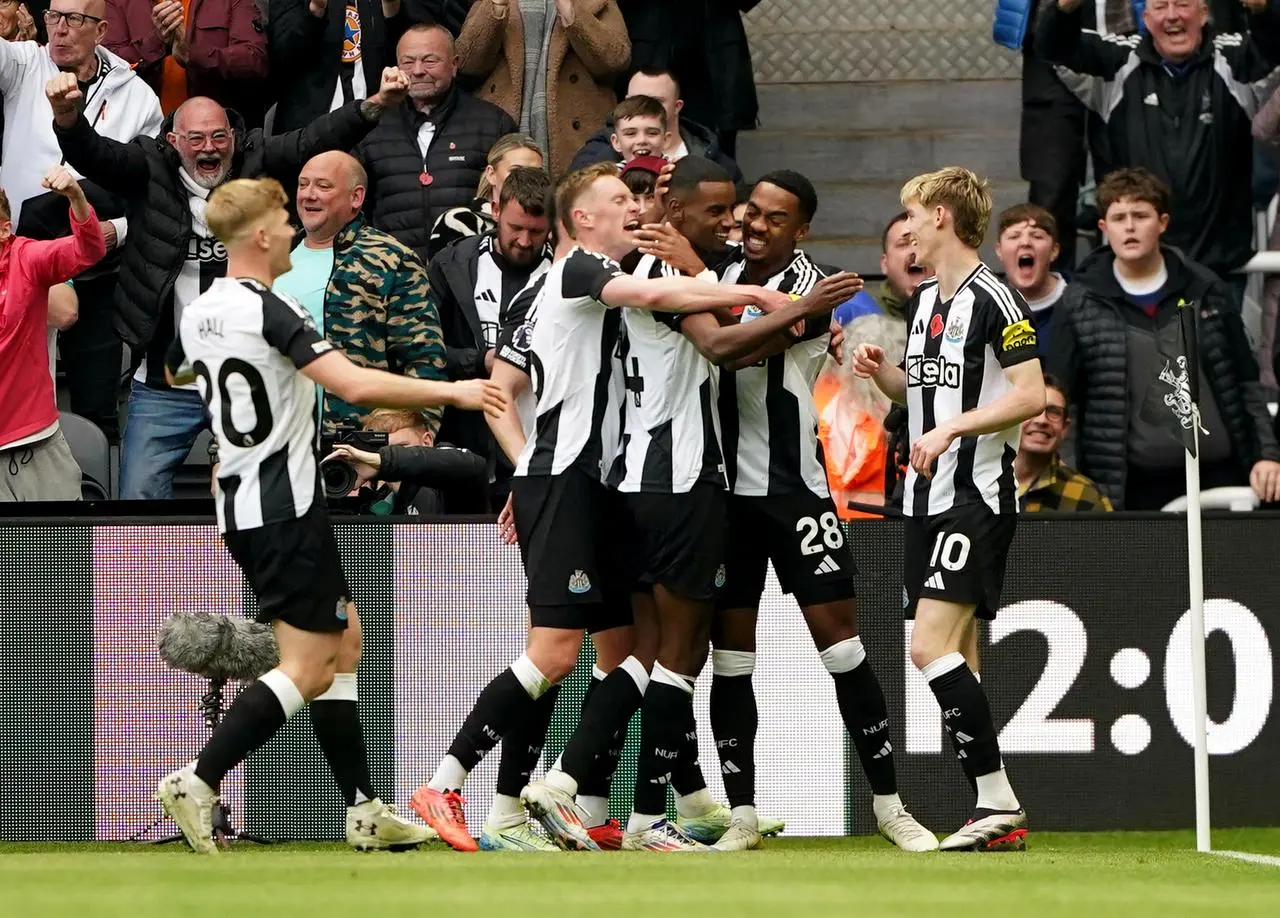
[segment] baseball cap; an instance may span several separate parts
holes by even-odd
[[[649,172],[657,176],[668,162],[663,157],[651,155],[642,155],[634,158],[623,166],[621,173],[622,177],[632,171],[639,170]]]

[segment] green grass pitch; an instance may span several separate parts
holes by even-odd
[[[104,918],[111,916],[322,918],[326,916],[457,918],[486,915],[531,916],[751,916],[970,916],[1170,918],[1187,915],[1280,917],[1280,868],[1197,854],[1190,832],[1136,833],[1032,834],[1025,854],[907,855],[874,838],[771,840],[762,851],[738,854],[662,855],[631,853],[573,854],[459,854],[437,846],[406,853],[356,854],[337,844],[296,844],[257,848],[246,844],[217,858],[199,858],[174,846],[0,844],[0,913],[13,916]],[[1280,829],[1215,831],[1214,847],[1280,856]]]

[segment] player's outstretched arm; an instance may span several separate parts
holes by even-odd
[[[529,377],[518,368],[502,360],[495,360],[490,381],[500,389],[507,403],[501,414],[486,413],[486,420],[496,440],[514,466],[524,449],[526,440],[524,429],[515,405],[516,398],[529,384]]]
[[[599,299],[608,306],[643,309],[674,313],[694,313],[754,304],[768,313],[789,303],[789,297],[776,291],[747,285],[721,285],[686,277],[664,277],[653,279],[638,278],[627,275],[619,275],[608,281],[601,289]]]
[[[500,415],[506,408],[507,400],[500,388],[487,380],[471,380],[448,382],[415,379],[355,365],[339,351],[332,350],[306,364],[301,372],[328,391],[351,404],[367,407],[414,408],[448,406]]]
[[[805,319],[820,317],[829,324],[827,317],[834,308],[857,293],[863,282],[856,274],[842,273],[822,279],[808,295],[789,302],[783,307],[749,322],[722,327],[714,316],[704,314],[685,317],[681,327],[682,331],[706,358],[719,365],[725,365],[758,351],[769,341]]]

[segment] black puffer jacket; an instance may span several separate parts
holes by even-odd
[[[1082,265],[1075,282],[1086,289],[1084,297],[1073,304],[1061,303],[1055,308],[1053,340],[1047,368],[1065,383],[1078,410],[1076,455],[1079,470],[1103,487],[1117,509],[1123,509],[1127,466],[1127,436],[1130,416],[1128,377],[1126,310],[1133,310],[1113,275],[1114,255],[1108,247],[1093,252]],[[1163,249],[1170,279],[1158,314],[1176,323],[1174,304],[1180,299],[1199,304],[1199,346],[1201,366],[1229,434],[1233,453],[1245,477],[1259,459],[1280,460],[1280,454],[1258,380],[1260,371],[1244,331],[1241,315],[1218,277],[1174,248]]]
[[[448,98],[431,113],[436,129],[424,163],[416,138],[424,118],[408,100],[385,114],[381,122],[355,150],[369,176],[365,209],[374,226],[390,233],[417,253],[425,264],[431,228],[444,211],[473,201],[491,147],[502,136],[519,128],[507,113],[493,104],[461,93],[455,85]],[[430,176],[429,184],[424,184],[424,173]]]
[[[179,177],[180,161],[177,151],[163,138],[172,126],[172,117],[167,118],[160,138],[139,137],[125,144],[101,137],[81,115],[69,129],[54,128],[66,161],[85,176],[124,199],[130,227],[122,255],[114,325],[118,335],[136,354],[149,346],[163,318],[172,335],[172,287],[187,256],[191,225],[188,197]],[[374,125],[361,114],[356,101],[316,120],[301,130],[264,138],[261,129],[244,132],[242,120],[232,111],[227,112],[236,133],[236,148],[229,178],[277,177],[289,191],[305,161],[324,151],[352,149]]]

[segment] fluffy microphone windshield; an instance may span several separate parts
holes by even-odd
[[[278,664],[278,648],[271,628],[234,615],[207,613],[177,613],[170,616],[159,629],[158,644],[161,659],[172,668],[211,679],[252,681]]]

